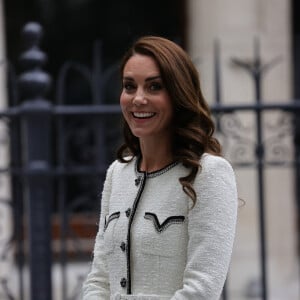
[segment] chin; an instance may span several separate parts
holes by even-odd
[[[151,134],[144,132],[131,130],[132,134],[138,138],[141,138],[149,136]]]

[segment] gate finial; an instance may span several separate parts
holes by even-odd
[[[23,73],[20,75],[19,80],[20,94],[22,95],[22,99],[31,100],[44,98],[48,92],[50,88],[51,84],[51,78],[42,68],[45,64],[47,60],[47,56],[39,47],[40,42],[43,35],[43,30],[40,24],[32,22],[25,25],[22,31],[22,35],[24,47],[24,52],[20,56],[20,64],[23,69]]]

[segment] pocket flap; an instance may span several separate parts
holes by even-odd
[[[120,217],[120,212],[117,212],[113,213],[110,215],[109,216],[107,219],[105,217],[104,231],[106,230],[108,226],[111,221]]]
[[[160,222],[156,214],[148,212],[145,212],[144,218],[147,219],[152,220],[155,227],[158,232],[160,233],[166,229],[166,228],[172,224],[183,223],[185,220],[185,216],[171,216],[167,218],[161,223]]]

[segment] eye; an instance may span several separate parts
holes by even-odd
[[[163,87],[161,83],[157,82],[152,82],[149,87],[149,90],[152,91],[158,91],[162,89]]]
[[[123,89],[127,92],[133,92],[131,91],[135,90],[136,87],[134,83],[130,82],[123,82]]]

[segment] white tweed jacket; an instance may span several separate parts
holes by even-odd
[[[116,161],[109,167],[102,195],[100,223],[95,245],[92,266],[82,289],[84,300],[126,299],[145,300],[219,300],[230,262],[235,232],[237,213],[237,193],[234,173],[229,163],[223,158],[205,154],[201,158],[202,169],[198,173],[194,183],[197,199],[195,206],[191,209],[192,201],[183,191],[178,179],[187,174],[188,170],[180,164],[174,163],[159,171],[150,173],[140,172],[137,167],[137,159],[125,164]]]

